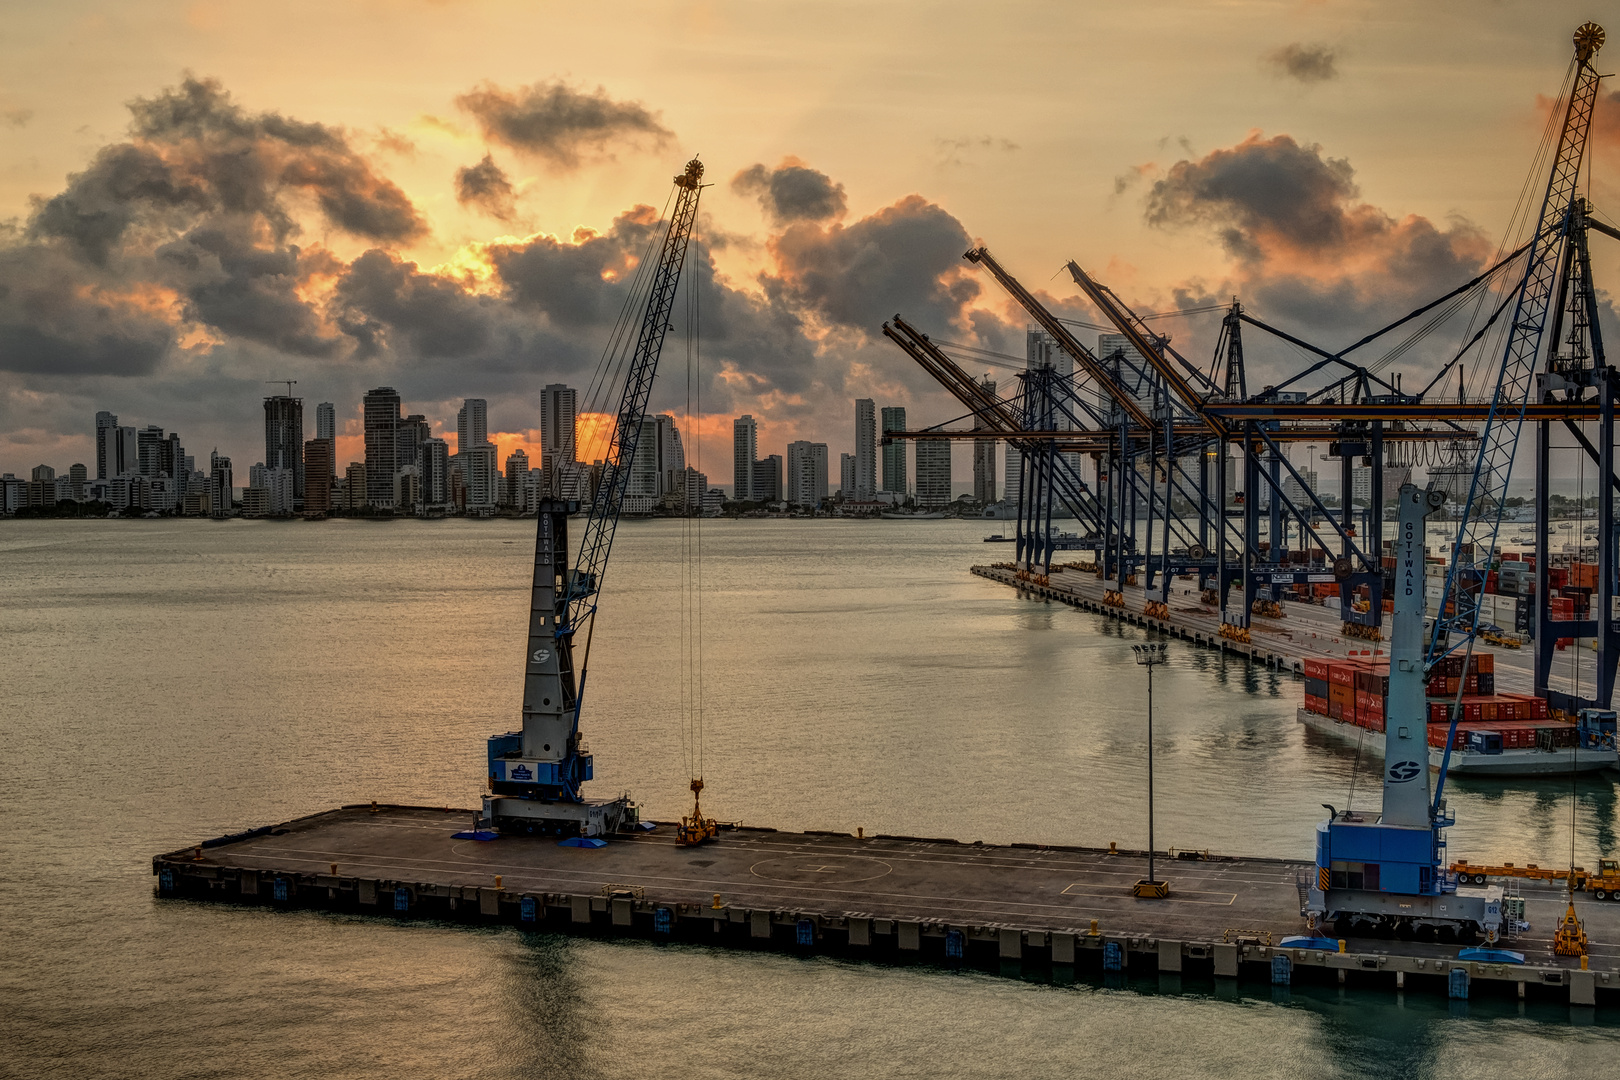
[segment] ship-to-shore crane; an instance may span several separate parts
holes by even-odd
[[[627,794],[609,799],[586,799],[581,788],[593,776],[593,762],[579,735],[591,630],[658,362],[667,332],[701,191],[703,166],[695,157],[674,180],[676,195],[627,371],[603,474],[584,525],[577,557],[569,566],[567,520],[581,508],[577,500],[547,499],[539,503],[521,730],[488,739],[488,793],[483,800],[483,823],[499,830],[594,838],[634,825],[638,811]],[[575,658],[575,638],[583,628],[585,637],[577,666]]]

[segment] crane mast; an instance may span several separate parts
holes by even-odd
[[[694,158],[674,181],[678,192],[651,281],[645,309],[629,363],[602,476],[585,521],[577,557],[569,566],[568,517],[580,509],[578,501],[549,499],[539,502],[530,618],[527,641],[521,730],[491,737],[488,744],[490,794],[484,797],[484,820],[498,829],[593,838],[631,824],[636,811],[627,796],[604,800],[585,799],[581,788],[593,775],[593,760],[580,739],[579,720],[589,654],[590,633],[661,351],[667,332],[702,187],[703,164]],[[575,640],[581,628],[587,633],[576,665]]]
[[[1486,576],[1475,561],[1483,559],[1487,567],[1496,545],[1516,447],[1535,380],[1538,355],[1576,217],[1579,176],[1601,78],[1591,62],[1605,41],[1604,29],[1589,21],[1578,28],[1573,37],[1575,74],[1554,159],[1517,295],[1492,401],[1480,438],[1480,450],[1470,485],[1465,511],[1459,526],[1428,653],[1431,661],[1471,639],[1479,624],[1479,602]],[[1453,641],[1450,630],[1461,635]]]

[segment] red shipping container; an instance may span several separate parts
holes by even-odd
[[[1328,715],[1335,720],[1343,720],[1342,704],[1330,701]]]
[[[1329,661],[1325,658],[1307,658],[1304,660],[1303,673],[1305,678],[1329,681]]]
[[[1358,665],[1348,660],[1331,662],[1328,681],[1332,684],[1353,688]]]
[[[1471,674],[1463,678],[1463,688],[1465,694],[1478,694],[1479,690],[1477,674]]]

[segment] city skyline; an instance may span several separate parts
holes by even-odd
[[[1190,309],[1229,297],[1309,340],[1345,342],[1474,275],[1507,225],[1572,28],[1588,13],[1560,2],[1474,20],[1377,0],[1357,19],[1320,5],[1224,11],[1177,4],[1148,13],[1020,9],[1046,29],[1036,43],[985,45],[974,20],[941,20],[928,34],[943,55],[974,49],[986,71],[1031,93],[1039,110],[995,111],[959,85],[921,89],[897,68],[867,68],[847,82],[795,55],[777,71],[739,62],[758,44],[807,32],[767,12],[746,32],[733,10],[700,35],[720,46],[711,65],[672,65],[660,34],[632,31],[611,50],[586,33],[563,66],[499,41],[435,67],[436,78],[352,95],[320,68],[297,80],[247,61],[230,41],[275,39],[286,28],[249,8],[215,11],[213,27],[107,15],[92,1],[30,11],[30,30],[0,44],[16,83],[0,100],[13,169],[0,179],[0,214],[16,221],[0,261],[0,470],[22,474],[41,461],[90,463],[94,449],[80,419],[99,408],[148,417],[240,460],[257,458],[237,411],[268,379],[294,379],[306,402],[333,401],[340,460],[351,460],[361,394],[379,384],[406,389],[439,438],[462,397],[484,397],[501,460],[520,446],[535,460],[537,398],[546,382],[587,388],[672,170],[699,148],[711,175],[690,273],[707,322],[686,451],[719,474],[731,417],[750,413],[788,441],[843,443],[844,413],[858,399],[906,407],[915,422],[938,422],[960,411],[878,333],[895,311],[942,339],[1018,356],[1025,318],[961,253],[982,241],[1065,317],[1097,320],[1056,269],[1072,256],[1141,310]],[[1107,109],[1105,75],[1082,72],[1098,93],[1052,94],[1053,68],[1029,59],[1070,45],[1107,53],[1171,24],[1176,49],[1218,61],[1221,95],[1206,95],[1182,73]],[[422,30],[418,57],[491,25],[492,15],[426,5],[409,11],[311,11],[318,53],[381,21]],[[1165,324],[1186,356],[1206,354],[1219,318]],[[1620,130],[1606,96],[1592,137],[1599,162],[1620,153]],[[515,27],[551,17],[583,31],[607,13],[504,11]],[[84,47],[117,57],[96,80],[70,79]],[[649,411],[681,414],[685,394],[672,379],[657,389]],[[878,103],[894,94],[919,106],[905,125]],[[236,202],[231,161],[260,179]],[[136,185],[125,171],[138,161],[167,181]],[[1292,357],[1254,352],[1254,379]],[[1415,378],[1437,355],[1419,349],[1401,361]],[[630,75],[625,48],[660,74]],[[1592,197],[1612,204],[1601,168]],[[164,48],[127,47],[169,31]]]

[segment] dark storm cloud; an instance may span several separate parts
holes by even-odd
[[[963,310],[979,295],[979,284],[965,272],[961,254],[972,244],[962,224],[944,209],[914,194],[849,226],[836,224],[824,227],[805,223],[792,225],[769,243],[777,268],[763,279],[768,294],[793,308],[810,313],[825,323],[876,335],[883,321],[898,311],[927,325],[959,325]]]
[[[142,218],[174,219],[176,211],[205,212],[214,204],[214,197],[205,185],[177,172],[157,151],[127,143],[101,149],[86,171],[68,177],[68,189],[49,199],[37,199],[29,227],[33,237],[63,241],[89,262],[103,266],[128,229]]]
[[[102,265],[133,228],[175,228],[177,213],[192,216],[215,212],[261,216],[278,240],[298,231],[285,196],[298,193],[312,197],[329,224],[366,240],[401,241],[421,235],[427,228],[402,190],[375,172],[338,129],[291,120],[274,113],[250,114],[238,107],[216,81],[186,78],[180,86],[132,103],[131,141],[102,149],[87,171],[71,176],[64,192],[37,203],[29,228],[36,239],[66,241],[91,261]]]
[[[337,262],[329,256],[317,258],[313,268],[297,246],[278,247],[260,246],[240,218],[201,226],[156,251],[160,266],[177,271],[173,276],[186,299],[185,314],[191,320],[208,325],[223,333],[296,355],[322,357],[335,356],[344,347],[340,338],[325,332],[316,311],[297,294],[298,285],[314,270],[331,270]]]
[[[420,271],[416,264],[375,248],[356,259],[339,279],[333,309],[340,327],[359,342],[362,357],[385,355],[414,359],[462,359],[480,354],[494,344],[490,302],[467,292],[453,280]]]
[[[1319,146],[1301,145],[1284,134],[1265,140],[1256,133],[1235,146],[1176,163],[1146,196],[1147,221],[1165,228],[1193,226],[1210,230],[1236,261],[1233,277],[1214,288],[1197,281],[1180,287],[1183,296],[1237,295],[1262,318],[1324,346],[1340,344],[1367,333],[1470,279],[1482,269],[1492,247],[1476,226],[1458,219],[1439,225],[1415,214],[1399,219],[1360,199],[1350,162],[1325,156]],[[1416,371],[1434,363],[1461,329],[1442,328],[1404,359]],[[1402,339],[1399,332],[1388,344],[1368,349],[1365,361]],[[1298,358],[1278,355],[1275,376]]]
[[[843,217],[847,207],[844,185],[833,182],[828,175],[790,158],[772,170],[759,163],[736,174],[731,183],[733,191],[757,197],[769,220],[777,225],[801,221],[818,222]]]
[[[507,175],[493,159],[487,152],[478,164],[458,169],[455,178],[455,189],[458,203],[475,207],[501,221],[510,221],[515,215],[514,189]]]
[[[1331,48],[1324,45],[1307,45],[1299,43],[1291,43],[1265,54],[1264,61],[1279,76],[1293,79],[1305,84],[1328,81],[1339,77],[1336,62],[1339,55]]]
[[[508,90],[488,82],[456,98],[457,106],[473,116],[486,139],[536,156],[560,168],[576,168],[587,153],[606,154],[614,144],[662,146],[672,135],[655,114],[638,102],[615,101],[600,86],[594,93],[579,90],[559,80]]]
[[[171,343],[173,330],[161,310],[153,310],[155,297],[99,287],[85,281],[78,263],[66,256],[32,247],[0,248],[0,370],[45,377],[103,374],[124,376],[148,374],[155,370]]]
[[[1303,146],[1285,134],[1263,141],[1256,133],[1235,147],[1214,151],[1199,161],[1178,161],[1147,193],[1146,220],[1155,226],[1205,225],[1214,228],[1228,252],[1247,261],[1262,258],[1267,238],[1276,238],[1302,250],[1320,250],[1352,241],[1355,232],[1379,228],[1386,219],[1369,220],[1368,208],[1351,202],[1359,194],[1353,179],[1354,171],[1347,160],[1324,157],[1318,145]]]

